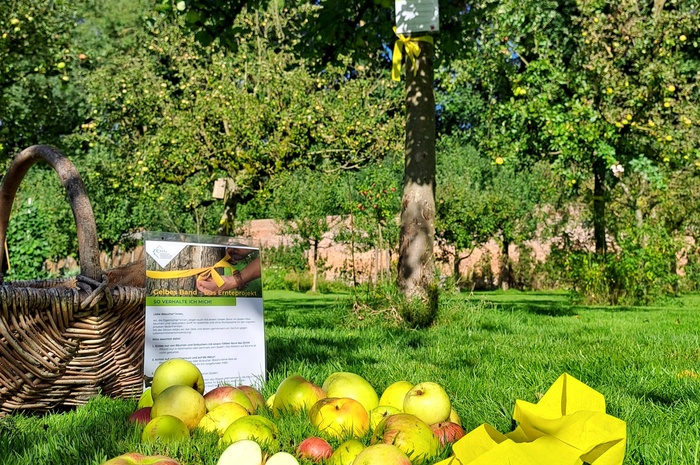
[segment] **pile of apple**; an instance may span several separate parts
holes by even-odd
[[[219,386],[205,393],[202,373],[193,363],[182,359],[171,359],[161,364],[155,371],[152,384],[140,397],[137,409],[130,417],[130,421],[143,424],[142,441],[187,439],[195,428],[218,433],[223,451],[216,465],[299,465],[299,460],[330,465],[405,465],[428,463],[441,454],[445,446],[464,436],[465,432],[445,390],[435,382],[425,382],[414,385],[405,380],[392,383],[379,397],[369,382],[357,374],[346,372],[334,372],[319,386],[299,375],[291,375],[282,381],[273,395],[266,400],[259,391],[250,386]],[[280,450],[280,433],[274,420],[286,415],[305,415],[319,434],[303,440],[292,454]],[[146,463],[160,465],[179,465],[175,460],[160,456],[145,457],[134,452],[114,458],[102,465],[128,465]],[[334,450],[329,441],[339,444]]]

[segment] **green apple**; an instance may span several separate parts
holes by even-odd
[[[207,411],[211,411],[221,404],[229,402],[235,402],[241,405],[251,414],[255,412],[255,410],[249,398],[243,390],[229,385],[221,385],[204,394],[204,398]]]
[[[272,410],[274,405],[274,400],[276,396],[274,392],[265,402],[266,407]]]
[[[424,382],[416,385],[407,393],[404,399],[403,412],[415,415],[428,424],[438,423],[448,419],[452,410],[449,396],[439,384],[432,382]]]
[[[228,446],[224,451],[217,462],[217,465],[261,465],[263,462],[263,456],[261,446],[254,441],[250,440],[240,440]]]
[[[370,421],[370,430],[373,431],[380,422],[386,417],[394,414],[401,413],[401,411],[395,407],[386,405],[380,405],[371,410],[369,415]]]
[[[299,465],[298,460],[292,455],[286,452],[281,451],[276,453],[272,455],[266,460],[265,465]]]
[[[111,459],[103,463],[102,465],[181,465],[175,460],[168,457],[159,455],[149,456],[134,452],[130,452]]]
[[[251,386],[245,385],[241,385],[237,387],[246,394],[252,405],[253,409],[252,413],[256,412],[259,408],[264,407],[266,403],[265,399],[262,394],[258,390]]]
[[[197,390],[185,385],[175,385],[169,387],[163,391],[154,399],[154,403],[151,409],[151,418],[155,418],[162,415],[171,415],[180,418],[190,430],[195,428],[207,412],[203,396]]]
[[[379,399],[375,390],[368,381],[359,375],[348,372],[335,372],[328,376],[321,387],[326,393],[327,397],[332,397],[339,398],[348,397],[356,400],[361,403],[368,413],[374,408],[379,405]]]
[[[435,457],[441,450],[441,445],[439,440],[429,425],[413,414],[400,413],[387,417],[379,423],[371,439],[372,444],[382,443],[387,444],[393,444],[403,451],[412,461],[425,462]]]
[[[284,413],[308,412],[311,407],[319,400],[325,398],[326,394],[323,389],[299,375],[291,375],[283,380],[278,387],[274,395],[272,410],[273,415],[277,417]]]
[[[376,444],[369,446],[360,452],[354,460],[353,465],[411,465],[411,461],[407,455],[398,447],[390,444]]]
[[[178,358],[174,358],[161,363],[155,370],[151,387],[151,395],[154,401],[160,393],[169,387],[175,385],[185,385],[197,390],[200,394],[204,393],[204,381],[201,371],[191,362],[187,360]]]
[[[228,426],[220,440],[221,444],[230,444],[245,439],[253,440],[270,451],[279,449],[279,432],[277,426],[268,418],[258,415],[249,415],[236,420]]]
[[[328,460],[327,465],[352,465],[356,457],[365,447],[358,439],[350,439],[339,445]]]
[[[147,407],[151,407],[153,403],[153,399],[151,393],[151,388],[149,387],[150,388],[146,388],[138,400],[137,409],[139,409]]]
[[[334,398],[329,397],[318,401],[309,411],[309,415],[312,425],[316,427],[321,433],[338,440],[343,440],[353,437],[363,437],[369,432],[369,416],[363,406],[356,400],[348,397]]]
[[[407,381],[402,380],[393,383],[384,390],[379,400],[379,405],[392,406],[396,408],[400,411],[403,411],[403,404],[406,394],[413,388],[413,384]]]
[[[207,413],[199,422],[197,427],[205,431],[216,431],[221,437],[231,423],[239,418],[249,415],[249,412],[241,405],[235,402],[228,402],[220,405]]]
[[[184,422],[180,418],[170,415],[162,415],[151,419],[145,426],[141,438],[142,442],[147,442],[159,439],[165,442],[176,440],[183,440],[188,439],[190,435],[189,430]]]

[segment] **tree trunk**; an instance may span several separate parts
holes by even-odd
[[[500,272],[500,283],[501,289],[505,291],[510,288],[510,277],[511,273],[509,256],[510,242],[504,239],[503,243],[503,247],[501,255]]]
[[[225,256],[226,250],[224,247],[216,247],[193,245],[189,245],[170,261],[164,269],[160,267],[150,255],[146,253],[146,265],[148,270],[165,270],[163,271],[188,270],[213,266]],[[177,291],[189,291],[196,290],[196,283],[197,275],[188,277],[164,279],[151,279],[147,280],[149,290],[160,289],[165,289]],[[216,271],[223,275],[223,269],[217,269]]]
[[[406,125],[404,185],[403,192],[398,267],[398,284],[405,297],[425,299],[427,304],[436,305],[437,293],[430,290],[435,287],[433,240],[435,231],[435,178],[436,166],[435,143],[436,134],[435,107],[433,88],[434,73],[433,66],[433,45],[427,42],[417,42],[421,51],[413,66],[408,59],[406,65],[407,94],[406,101],[407,116]],[[418,72],[414,75],[414,65]]]
[[[317,266],[318,241],[312,241],[311,252],[312,256],[311,260],[312,274],[312,285],[311,292],[316,294],[317,288],[317,277],[318,273]]]
[[[453,276],[456,287],[459,287],[461,280],[460,266],[463,259],[460,255],[459,251],[456,250],[454,255],[453,266]]]
[[[606,168],[604,159],[597,158],[594,162],[593,166],[594,176],[593,214],[594,236],[596,254],[600,256],[605,255],[607,249],[606,236],[605,206],[605,182]]]

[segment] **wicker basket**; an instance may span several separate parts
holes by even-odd
[[[99,393],[116,397],[138,396],[141,392],[143,379],[144,316],[145,288],[112,285],[100,267],[96,228],[93,212],[82,182],[73,164],[56,149],[46,146],[33,146],[20,153],[13,161],[0,186],[0,244],[4,244],[11,209],[18,186],[31,166],[40,159],[50,164],[58,174],[72,208],[77,227],[81,275],[68,279],[4,282],[0,273],[0,415],[19,410],[45,411],[60,407],[84,404],[91,397]],[[4,270],[4,254],[0,252],[0,270]]]

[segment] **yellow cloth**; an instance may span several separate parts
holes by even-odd
[[[232,270],[234,274],[238,272],[231,263],[229,263],[230,256],[227,253],[225,257],[211,267],[206,267],[182,270],[161,271],[147,270],[146,274],[147,277],[155,279],[171,279],[188,277],[197,275],[197,280],[205,279],[211,276],[213,280],[219,288],[224,285],[224,281],[220,274],[214,268],[226,268]]]
[[[484,424],[473,430],[452,445],[453,456],[435,465],[504,465],[508,464],[529,465],[580,465],[586,463],[593,465],[619,465],[623,462],[626,444],[626,425],[624,421],[605,413],[605,400],[601,394],[569,375],[564,373],[555,382],[537,404],[516,400],[513,418],[517,423],[516,429],[508,434],[502,434],[489,425]]]
[[[415,65],[416,59],[420,54],[420,46],[416,43],[421,41],[433,44],[434,40],[431,36],[409,37],[405,36],[402,34],[397,34],[398,38],[394,45],[392,61],[392,79],[395,81],[400,81],[403,53],[405,51],[407,59],[411,61],[411,62],[415,77],[417,70]],[[396,27],[394,27],[394,31],[396,34]]]

